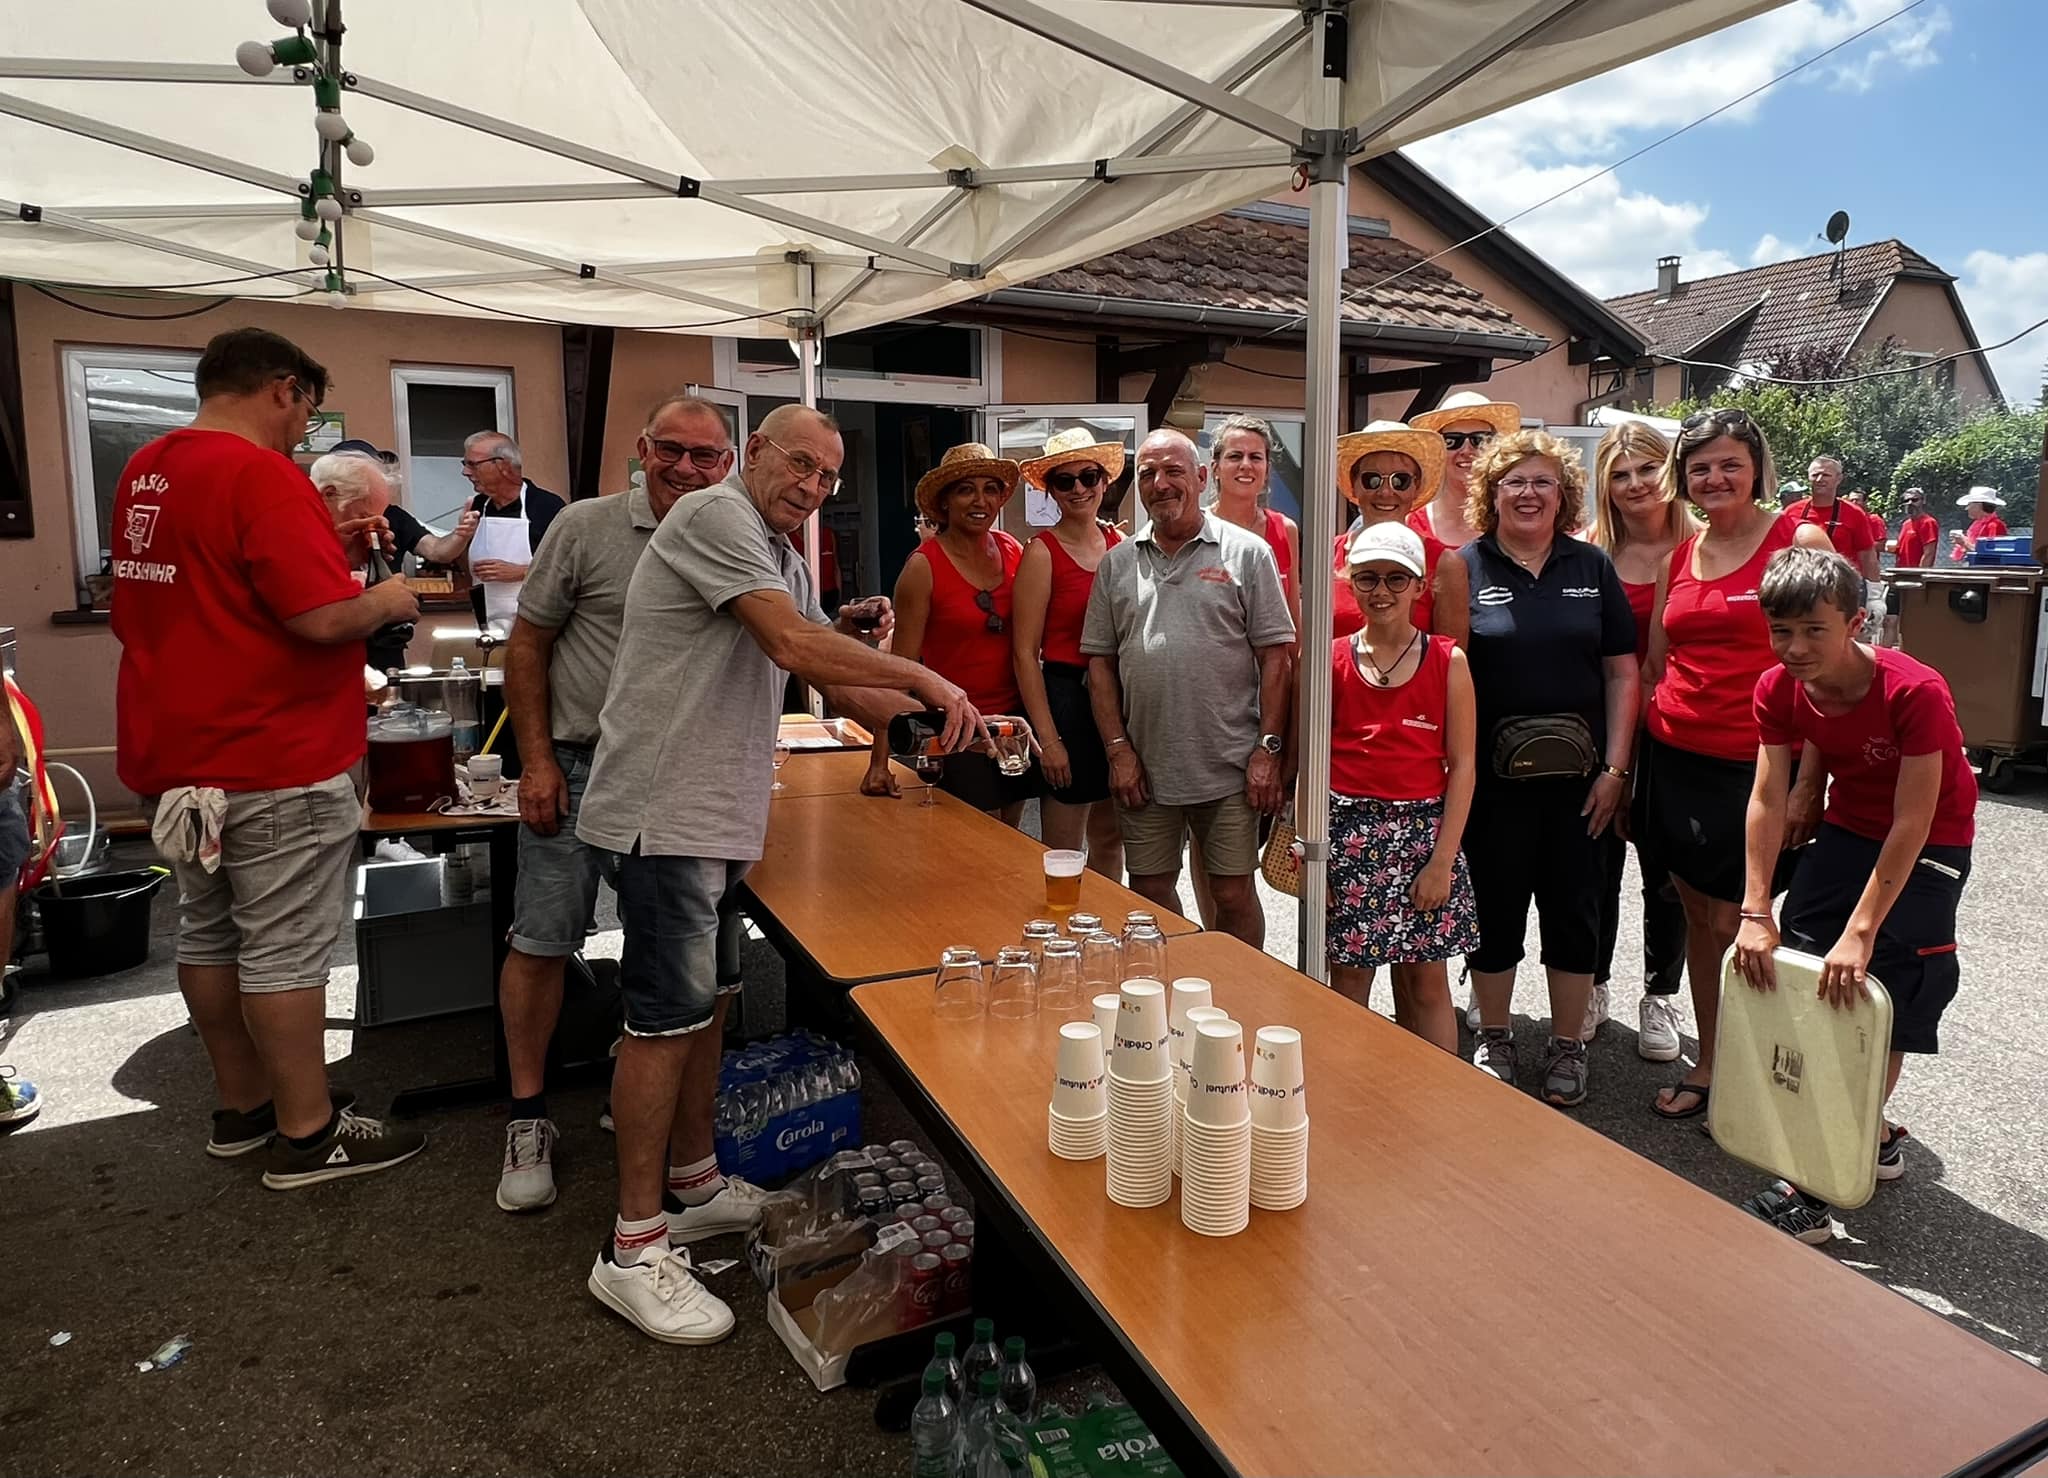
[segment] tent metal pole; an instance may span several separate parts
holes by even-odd
[[[241,257],[213,252],[198,246],[161,240],[54,208],[41,208],[40,226],[70,231],[219,267],[256,277],[273,278],[282,282],[317,281],[322,274],[310,267],[280,270],[268,264]],[[0,199],[0,211],[18,224],[23,203]],[[108,291],[122,291],[124,283],[105,284]]]
[[[155,137],[69,111],[0,92],[0,112],[66,132],[270,190],[298,199],[300,180],[205,151],[174,144]]]
[[[81,218],[103,221],[115,220],[269,218],[296,218],[300,212],[296,200],[280,200],[231,204],[222,203],[152,204],[119,206],[96,204],[48,207]]]
[[[1486,68],[1550,23],[1588,4],[1590,0],[1541,0],[1506,24],[1489,31],[1481,40],[1444,64],[1422,82],[1391,99],[1355,126],[1360,151],[1370,148],[1383,133],[1423,109]]]
[[[899,237],[899,246],[912,244],[941,221],[967,199],[971,192],[964,190],[956,190],[930,208]],[[870,280],[879,268],[872,266],[850,279],[818,308],[817,315],[821,324],[828,321],[835,310]]]
[[[300,81],[289,67],[262,77],[254,77],[233,64],[145,62],[141,61],[9,56],[0,58],[0,77],[45,80],[184,83],[268,86],[296,86]]]
[[[807,263],[797,265],[798,289],[804,312],[796,343],[799,378],[799,400],[802,405],[813,410],[818,408],[820,383],[820,325],[816,313],[815,268]],[[819,582],[821,558],[821,513],[814,512],[803,524],[803,554],[811,575],[814,589],[822,599],[823,589]],[[808,689],[810,709],[815,716],[824,718],[826,705],[821,690],[814,686]]]

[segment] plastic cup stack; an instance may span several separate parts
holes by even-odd
[[[1166,1049],[1168,1040],[1165,987],[1157,980],[1130,980],[1120,989],[1115,1038],[1108,1069],[1107,1186],[1111,1201],[1138,1209],[1163,1204],[1171,1195],[1170,1136],[1174,1102],[1171,1065]]]
[[[1180,1035],[1172,1037],[1172,1053],[1174,1064],[1175,1111],[1173,1117],[1172,1154],[1174,1175],[1180,1175],[1182,1113],[1188,1097],[1194,1029],[1202,1020],[1229,1020],[1227,1011],[1205,1002],[1184,1007]],[[1171,1033],[1171,1007],[1168,1013]]]
[[[1300,1206],[1307,1196],[1307,1147],[1309,1130],[1300,1032],[1285,1026],[1260,1027],[1255,1036],[1250,1071],[1251,1204],[1263,1210],[1286,1211]]]
[[[1104,1064],[1106,1071],[1115,1038],[1121,996],[1114,993],[1096,994],[1092,999],[1093,1020],[1099,1032]]]
[[[1230,1236],[1242,1231],[1250,1219],[1252,1168],[1251,1119],[1247,1096],[1243,1027],[1229,1020],[1204,1020],[1194,1026],[1189,1092],[1181,1123],[1181,1218],[1187,1229],[1209,1236]]]
[[[1106,1151],[1108,1107],[1105,1070],[1098,1028],[1091,1022],[1071,1022],[1061,1026],[1053,1094],[1049,1108],[1049,1146],[1055,1155],[1064,1159],[1083,1161],[1101,1157]]]

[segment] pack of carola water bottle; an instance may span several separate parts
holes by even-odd
[[[860,1074],[850,1049],[806,1031],[758,1042],[725,1054],[721,1067],[714,1125],[720,1169],[758,1184],[773,1184],[839,1151],[861,1146]]]

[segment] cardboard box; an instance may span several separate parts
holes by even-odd
[[[844,1385],[849,1359],[859,1347],[900,1334],[893,1297],[883,1299],[864,1324],[853,1329],[842,1350],[826,1351],[818,1342],[820,1320],[814,1305],[818,1296],[844,1282],[861,1269],[867,1247],[867,1223],[855,1222],[846,1225],[859,1229],[859,1249],[829,1261],[810,1256],[803,1265],[790,1265],[776,1278],[769,1290],[767,1313],[770,1325],[821,1393]],[[889,1242],[909,1233],[907,1228],[885,1228],[879,1244],[885,1251]]]

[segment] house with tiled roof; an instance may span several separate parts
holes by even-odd
[[[1796,356],[1834,368],[1890,344],[1909,361],[1948,361],[1934,367],[1966,404],[1998,398],[1997,385],[1949,274],[1898,239],[1886,240],[1687,281],[1678,256],[1660,258],[1654,288],[1606,300],[1606,306],[1641,329],[1652,362],[1613,394],[1613,404],[1655,404],[1710,394],[1736,370],[1768,370]]]

